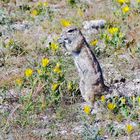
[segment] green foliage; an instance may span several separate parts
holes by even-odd
[[[69,5],[73,7],[76,5],[76,0],[67,0]]]
[[[29,125],[30,119],[28,120],[28,117],[32,114],[36,112],[36,113],[40,113],[50,107],[54,107],[55,108],[59,106],[61,102],[62,103],[70,99],[69,103],[73,103],[74,101],[73,99],[77,97],[75,96],[79,96],[79,94],[78,85],[73,81],[67,81],[66,77],[66,73],[65,68],[66,70],[65,64],[62,57],[60,57],[60,53],[62,53],[58,45],[59,44],[52,42],[46,52],[48,54],[53,54],[57,57],[52,58],[47,57],[43,58],[42,59],[38,64],[36,61],[36,67],[26,69],[25,72],[24,77],[16,80],[16,85],[15,85],[18,91],[22,92],[26,88],[31,90],[25,94],[28,94],[20,97],[20,102],[23,106],[19,113],[20,114],[20,118],[15,119],[18,120],[17,125],[21,124],[22,128],[24,126]]]
[[[96,127],[93,123],[92,125],[84,125],[84,129],[82,135],[84,140],[102,140],[102,139],[99,133],[99,129],[97,127],[97,125]]]
[[[102,35],[101,33],[101,39],[105,42],[106,46],[105,50],[104,51],[108,52],[108,53],[112,51],[114,52],[122,48],[125,48],[126,45],[125,40],[125,35],[122,33],[120,28],[116,27],[110,27],[106,29]]]
[[[9,3],[11,1],[9,0],[0,0],[3,1],[5,3]]]
[[[0,25],[2,25],[11,24],[12,22],[12,20],[10,16],[9,16],[7,11],[2,8],[0,10]]]
[[[127,124],[122,124],[122,122],[127,122],[131,121],[133,122],[137,122],[139,117],[139,113],[137,109],[139,108],[139,101],[140,97],[139,96],[135,97],[136,96],[128,97],[117,97],[119,96],[109,98],[107,99],[102,96],[101,101],[98,101],[98,106],[97,113],[91,113],[92,111],[90,111],[87,115],[87,112],[84,107],[84,115],[82,111],[81,119],[83,123],[83,132],[82,130],[83,138],[86,139],[103,139],[106,133],[112,138],[118,138],[118,137],[126,135],[126,132],[129,136],[137,127],[137,130],[139,126],[138,125],[136,126],[132,123],[133,124],[125,123]],[[115,105],[115,107],[111,106],[109,105]],[[93,108],[93,110],[94,112],[95,108]]]
[[[21,55],[25,54],[25,52],[23,48],[19,42],[12,40],[14,39],[9,39],[9,41],[8,42],[4,44],[4,48],[6,48],[9,52],[10,55],[14,55],[17,56],[23,54]]]

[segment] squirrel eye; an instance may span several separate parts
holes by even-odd
[[[68,33],[70,33],[76,30],[76,29],[77,28],[68,30]]]

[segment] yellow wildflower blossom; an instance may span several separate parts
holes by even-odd
[[[137,3],[140,3],[140,0],[137,0]]]
[[[43,5],[46,7],[49,5],[48,2],[44,2]]]
[[[20,86],[23,84],[23,80],[20,78],[18,79],[16,79],[16,83],[19,87]]]
[[[14,44],[14,40],[12,39],[10,39],[8,43],[7,43],[5,47],[8,48],[9,48]]]
[[[106,101],[104,100],[106,100],[104,95],[101,96],[101,101],[104,102]]]
[[[60,23],[61,23],[62,26],[67,27],[71,26],[71,22],[65,19],[61,19]]]
[[[69,82],[68,83],[67,87],[69,91],[72,90],[72,82],[71,81]]]
[[[52,51],[54,51],[54,52],[58,50],[59,46],[58,48],[58,44],[54,43],[51,43],[51,47],[50,45]]]
[[[127,124],[129,125],[126,125],[126,131],[127,133],[131,133],[134,129],[132,125],[131,124]]]
[[[88,115],[89,115],[91,111],[91,107],[87,105],[85,105],[84,108],[84,112]]]
[[[6,49],[7,47],[7,49],[11,47],[9,45],[8,42],[5,46]]]
[[[122,8],[123,13],[127,13],[131,10],[130,9],[126,4],[126,6]]]
[[[57,63],[54,69],[54,72],[59,74],[60,73],[62,72],[61,69],[60,65],[61,64]]]
[[[109,33],[113,35],[117,33],[118,33],[119,29],[120,28],[114,27],[108,29]]]
[[[25,72],[25,76],[27,77],[31,77],[33,73],[33,70],[29,68],[30,69],[26,69]]]
[[[43,58],[42,61],[42,66],[45,67],[49,64],[49,59],[47,58]]]
[[[31,15],[34,17],[38,15],[39,14],[37,10],[35,9],[31,11]]]
[[[97,38],[96,40],[91,41],[90,44],[92,46],[96,46],[98,42]]]
[[[134,104],[136,100],[135,96],[132,96],[132,100]]]
[[[121,98],[121,103],[124,104],[126,103],[126,99],[125,98]]]
[[[116,104],[110,103],[108,105],[108,109],[110,110],[114,110],[116,106]]]
[[[52,91],[56,91],[58,89],[59,85],[58,83],[53,83],[52,86]]]
[[[130,3],[130,0],[117,0],[117,1],[119,4]]]
[[[14,44],[14,40],[12,39],[10,39],[8,43],[9,45],[13,45]]]
[[[140,97],[138,97],[138,102],[140,106]]]

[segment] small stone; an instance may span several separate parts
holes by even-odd
[[[106,22],[107,21],[100,19],[102,20],[98,20],[84,21],[83,23],[84,29],[89,30],[90,29],[94,29],[103,28],[105,26]]]

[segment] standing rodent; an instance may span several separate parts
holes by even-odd
[[[72,28],[69,28],[63,32],[59,40],[59,43],[69,52],[70,52],[73,57],[74,61],[78,71],[80,77],[80,81],[79,86],[82,96],[85,100],[87,102],[91,105],[93,105],[96,96],[101,96],[104,91],[107,90],[107,86],[104,83],[104,81],[102,71],[99,63],[86,40],[79,29],[75,27],[70,27]]]

